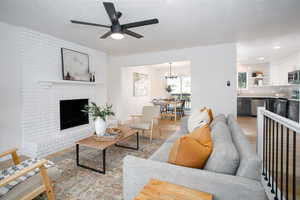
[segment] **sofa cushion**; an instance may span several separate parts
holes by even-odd
[[[206,108],[205,109],[201,109],[201,111],[206,111],[209,117],[209,122],[210,124],[213,120],[214,119],[212,109]]]
[[[226,124],[227,123],[226,116],[224,114],[220,114],[216,116],[215,116],[213,120],[210,124],[210,126],[212,129],[214,125],[220,122],[222,122]]]
[[[236,175],[239,176],[248,178],[260,181],[261,174],[260,176],[261,170],[261,161],[255,152],[254,152],[252,147],[246,136],[236,120],[235,120],[234,116],[230,115],[227,118],[228,125],[231,131],[233,140],[236,146],[240,156],[240,164],[237,171]]]
[[[153,154],[152,155],[149,159],[161,162],[167,162],[168,160],[168,156],[171,149],[173,145],[174,144],[170,142],[166,142]]]
[[[236,148],[232,140],[230,131],[228,127],[225,123],[221,122],[217,122],[213,127],[211,131],[212,140],[213,144],[213,150],[204,168],[204,169],[215,172],[233,175],[235,175],[237,169],[239,165],[239,156]]]
[[[205,126],[201,128],[198,128],[191,133],[185,136],[180,137],[173,145],[171,150],[169,154],[169,157],[168,162],[172,164],[188,167],[197,168],[203,168],[212,150],[212,145],[210,133],[210,129],[208,125]]]
[[[197,109],[192,112],[193,113],[189,116],[188,121],[188,131],[191,132],[196,128],[197,128],[209,123],[210,122],[210,118],[208,114],[209,113],[205,111],[207,110],[202,111],[199,109]]]

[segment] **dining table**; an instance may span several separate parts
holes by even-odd
[[[166,107],[166,109],[169,105],[169,107],[173,107],[174,108],[174,112],[162,112],[161,115],[163,117],[173,117],[175,122],[176,120],[177,122],[177,106],[182,104],[182,101],[180,100],[173,100],[163,99],[159,99],[161,100],[156,100],[154,104],[154,102],[151,102],[155,105],[160,105],[162,107]]]

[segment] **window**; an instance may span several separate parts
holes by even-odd
[[[172,79],[168,78],[166,84],[167,82],[167,86],[170,85],[172,89],[171,94],[190,94],[191,92],[191,77],[186,76],[184,77],[178,77],[174,79]]]
[[[238,72],[238,89],[246,89],[248,88],[247,73],[248,72]]]
[[[185,94],[191,94],[191,77],[181,77],[182,83],[181,81],[182,85],[182,93]]]
[[[172,94],[180,94],[181,92],[181,82],[180,77],[176,77],[178,78],[172,78],[174,79],[168,78],[167,79],[167,86],[169,86],[170,85],[172,90],[171,93]]]

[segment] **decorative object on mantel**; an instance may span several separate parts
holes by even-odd
[[[113,116],[115,115],[113,111],[112,110],[112,105],[110,105],[106,104],[105,106],[101,107],[96,105],[96,103],[92,102],[91,101],[91,105],[85,105],[84,110],[81,111],[88,114],[92,117],[95,122],[96,135],[99,136],[104,136],[104,135],[106,131],[106,120],[108,116]]]
[[[91,73],[89,75],[90,82],[95,82],[95,72]]]
[[[89,58],[88,54],[83,53],[68,49],[64,48],[61,48],[62,64],[62,68],[63,80],[81,81],[85,81],[89,82],[90,80],[89,59]]]

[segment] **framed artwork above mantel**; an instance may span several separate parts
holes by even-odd
[[[95,76],[94,74],[90,72],[89,61],[89,55],[85,53],[80,52],[65,48],[61,48],[62,68],[62,70],[63,80],[80,81],[92,82],[95,81]]]

